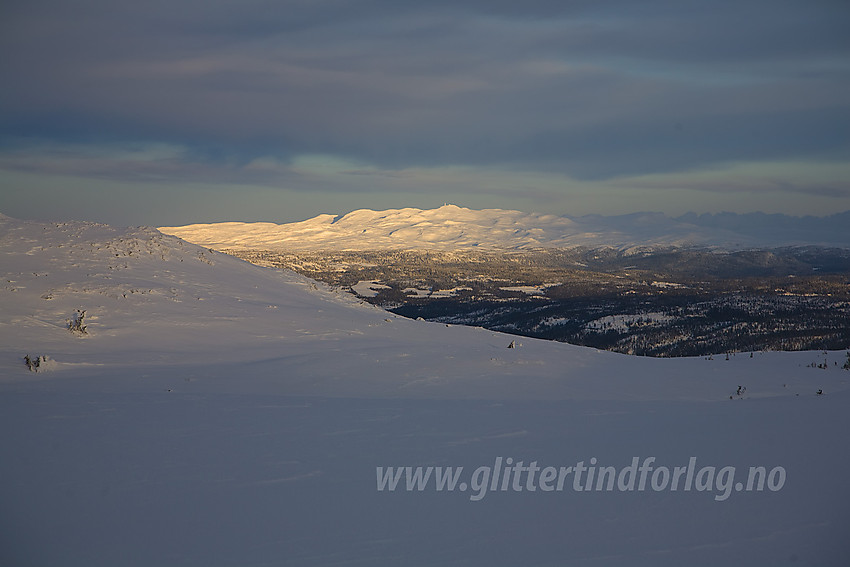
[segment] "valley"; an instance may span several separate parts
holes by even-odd
[[[815,350],[848,348],[850,338],[850,251],[815,247],[788,248],[723,252],[704,250],[649,249],[624,251],[588,248],[485,251],[388,250],[303,252],[233,249],[224,251],[258,265],[289,269],[349,291],[368,302],[410,318],[476,326],[504,332],[644,356],[701,356],[763,350]]]

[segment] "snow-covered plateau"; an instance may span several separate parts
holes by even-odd
[[[850,371],[843,369],[845,352],[775,352],[678,359],[641,358],[464,327],[404,319],[291,272],[259,267],[149,228],[122,229],[91,223],[43,223],[0,218],[0,566],[369,566],[850,565],[850,457],[845,436],[850,426]],[[433,477],[419,490],[380,488],[382,467],[464,467],[457,486],[438,490]],[[610,486],[588,479],[588,467],[613,467],[622,477]],[[622,476],[638,458],[646,480],[632,485]],[[748,488],[750,466],[765,470],[760,482]],[[560,482],[544,482],[545,469],[554,470]],[[485,467],[493,482],[480,483]],[[532,462],[542,470],[531,480]]]

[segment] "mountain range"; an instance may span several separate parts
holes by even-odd
[[[323,214],[304,221],[280,224],[265,222],[224,222],[159,228],[163,233],[171,234],[201,245],[221,249],[261,249],[281,251],[356,250],[455,250],[468,249],[491,250],[515,250],[545,248],[615,248],[621,250],[653,248],[704,248],[730,250],[800,246],[850,247],[850,211],[821,218],[753,213],[689,214],[674,218],[658,213],[639,213],[616,216],[591,215],[574,217],[496,209],[474,210],[453,205],[445,205],[436,209],[403,208],[380,211],[361,209],[343,215]]]

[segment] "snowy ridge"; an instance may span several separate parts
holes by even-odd
[[[824,245],[850,247],[850,236],[846,231],[818,231],[814,221],[811,230],[798,229],[790,234],[775,217],[762,218],[754,230],[748,231],[745,222],[737,224],[725,217],[690,216],[673,219],[659,213],[641,213],[611,217],[594,215],[575,218],[500,209],[473,210],[452,205],[446,205],[437,209],[426,210],[411,208],[377,211],[362,209],[338,216],[324,214],[304,221],[284,224],[229,222],[159,228],[162,232],[218,249],[314,250],[367,250],[412,249],[450,250],[465,249],[531,249],[535,248],[610,247],[625,250],[630,249],[700,247],[732,249],[794,245]]]

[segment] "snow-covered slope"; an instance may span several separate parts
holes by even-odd
[[[394,565],[663,565],[846,564],[850,459],[843,436],[850,423],[850,372],[840,369],[845,353],[771,353],[702,359],[643,359],[469,328],[402,319],[291,273],[257,267],[147,228],[119,229],[88,223],[43,224],[0,217],[0,480],[0,565],[127,566]],[[779,491],[731,491],[721,502],[716,484],[701,491],[633,490],[494,491],[477,502],[464,490],[383,491],[376,487],[376,466],[465,466],[464,483],[475,469],[502,457],[560,467],[592,462],[624,468],[635,458],[657,457],[656,467],[686,465],[693,456],[704,466],[736,466],[744,476],[748,466],[784,467],[788,479]],[[67,330],[77,311],[85,311],[85,334]],[[27,370],[23,356],[47,357],[37,373]]]
[[[580,246],[628,249],[635,247],[714,247],[728,249],[812,244],[849,247],[850,241],[848,230],[821,232],[813,220],[809,231],[799,228],[791,234],[775,217],[765,217],[774,224],[761,219],[756,231],[748,231],[745,226],[724,218],[692,215],[675,220],[660,213],[642,213],[611,217],[593,215],[574,218],[497,209],[473,210],[452,205],[446,205],[437,209],[425,210],[410,208],[381,211],[362,209],[338,216],[324,214],[305,221],[285,224],[228,222],[159,228],[162,232],[175,235],[192,242],[219,249],[318,250],[364,250],[409,249],[453,250],[466,248],[489,249],[567,248]]]

